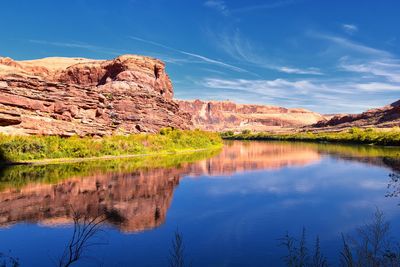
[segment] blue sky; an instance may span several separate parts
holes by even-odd
[[[280,0],[255,0],[251,1],[227,0],[121,0],[117,1],[91,0],[48,1],[42,0],[7,0],[0,3],[1,19],[0,55],[20,60],[56,56],[80,57],[108,59],[127,53],[147,55],[163,59],[167,64],[167,70],[174,84],[175,97],[180,99],[231,100],[242,103],[255,103],[277,105],[288,107],[302,107],[324,113],[357,112],[391,103],[400,98],[400,0],[377,1],[369,0],[362,1]]]

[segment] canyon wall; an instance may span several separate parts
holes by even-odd
[[[69,136],[77,134],[81,136],[90,135],[102,136],[116,133],[157,132],[161,127],[189,128],[191,124],[189,115],[179,109],[178,104],[173,101],[173,89],[171,81],[165,71],[165,64],[159,60],[148,57],[129,55],[124,55],[111,60],[94,60],[79,58],[48,58],[26,61],[16,61],[9,58],[0,58],[0,133],[15,134],[36,134]]]
[[[191,114],[194,127],[206,130],[217,131],[239,131],[247,129],[254,131],[272,131],[289,129],[314,124],[325,118],[322,115],[305,109],[297,108],[286,108],[274,106],[262,105],[238,104],[228,101],[204,101],[196,100],[192,101],[184,100],[178,100],[179,105],[181,110]]]
[[[400,100],[399,100],[391,104],[380,108],[372,109],[366,111],[360,114],[342,114],[334,116],[328,120],[324,120],[312,125],[312,127],[324,129],[324,130],[331,129],[339,129],[353,127],[375,127],[388,128],[396,126],[400,126]]]

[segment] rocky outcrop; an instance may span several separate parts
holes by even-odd
[[[336,128],[359,127],[380,127],[384,128],[387,127],[400,126],[400,100],[388,105],[381,108],[373,109],[369,110],[360,114],[342,114],[334,116],[328,120],[323,120],[313,125],[313,127],[320,128],[330,128],[334,129]]]
[[[204,101],[196,100],[192,101],[182,100],[177,100],[182,111],[192,114],[192,121],[195,127],[206,130],[219,131],[240,131],[246,129],[254,131],[262,131],[281,130],[287,128],[291,128],[314,124],[323,119],[322,115],[305,109],[295,108],[290,109],[281,107],[262,105],[238,104],[227,101]]]
[[[190,128],[190,116],[180,110],[178,104],[172,100],[173,94],[172,84],[166,72],[164,63],[156,59],[141,56],[129,55],[124,55],[111,60],[94,60],[79,58],[46,58],[38,60],[24,61],[15,61],[9,58],[0,58],[0,132],[11,134],[37,134],[70,136],[76,134],[81,136],[90,135],[108,135],[114,133],[155,132],[163,127]]]

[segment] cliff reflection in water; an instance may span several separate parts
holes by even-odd
[[[277,169],[289,166],[302,166],[318,162],[322,156],[329,155],[347,160],[354,160],[370,164],[389,167],[394,170],[398,170],[397,150],[380,148],[331,145],[324,145],[304,143],[260,142],[228,142],[222,151],[212,151],[170,156],[141,158],[112,161],[90,162],[60,165],[34,166],[13,166],[2,171],[0,181],[0,225],[4,227],[21,222],[27,222],[51,225],[68,224],[72,222],[73,210],[91,216],[97,216],[99,209],[111,215],[106,222],[125,232],[133,232],[151,229],[160,225],[164,222],[173,197],[174,190],[182,177],[205,175],[214,176],[227,175],[241,171],[268,169]]]

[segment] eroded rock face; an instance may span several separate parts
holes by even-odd
[[[173,101],[173,89],[171,81],[165,71],[164,63],[156,59],[141,56],[129,55],[124,55],[111,60],[93,60],[78,58],[49,58],[27,61],[15,61],[9,58],[0,58],[0,132],[12,134],[37,134],[70,136],[75,134],[82,135],[107,135],[115,133],[156,132],[162,127],[189,128],[191,123],[189,115],[179,110],[178,104]]]
[[[328,120],[323,120],[313,125],[313,127],[320,128],[337,128],[360,127],[368,127],[372,126],[377,127],[387,127],[400,126],[400,100],[388,105],[381,108],[373,109],[369,110],[360,114],[342,114],[334,116]]]
[[[323,119],[323,115],[304,109],[296,108],[291,109],[274,106],[261,105],[239,104],[227,101],[204,101],[196,100],[192,101],[180,100],[178,102],[181,109],[186,112],[192,114],[192,121],[195,127],[207,130],[220,131],[240,131],[246,129],[254,131],[261,131],[280,130],[284,128],[291,128],[314,124]]]

